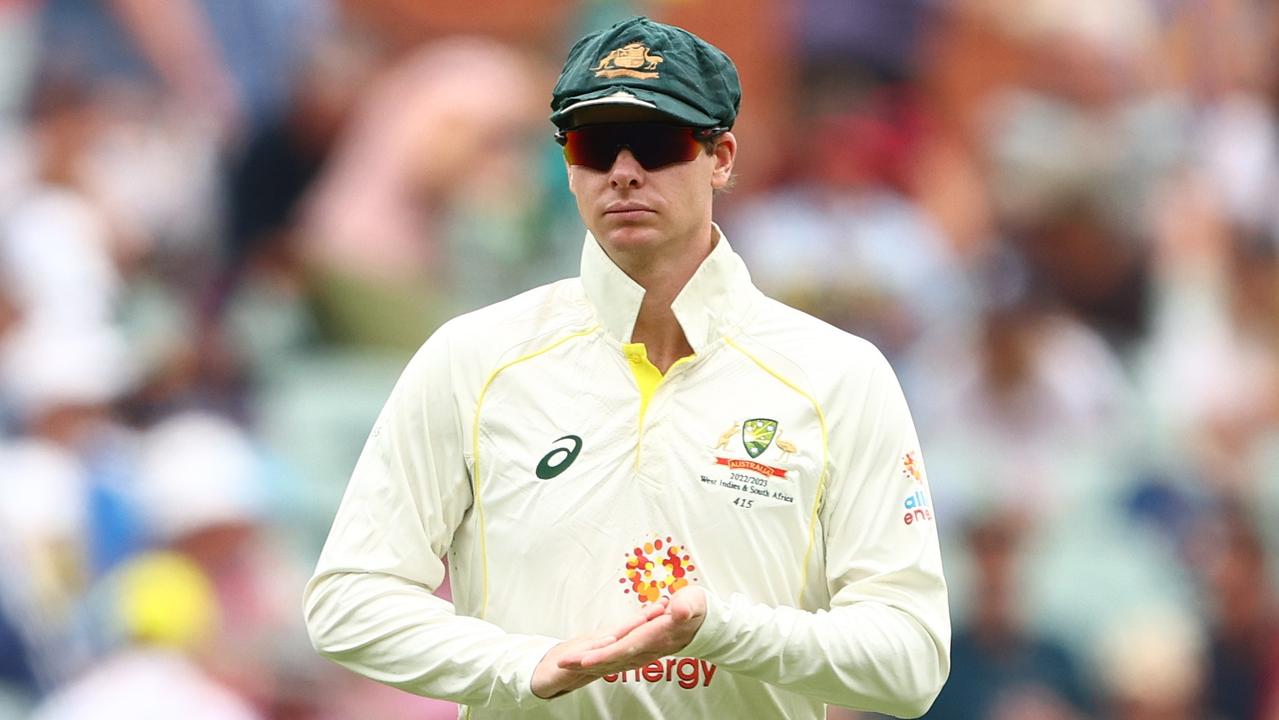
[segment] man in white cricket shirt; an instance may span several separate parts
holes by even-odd
[[[446,322],[412,359],[373,428],[304,598],[308,626],[317,651],[356,672],[411,692],[457,701],[468,718],[823,718],[826,702],[909,718],[926,712],[949,672],[950,624],[930,493],[912,421],[893,372],[874,346],[761,295],[712,219],[712,193],[728,185],[738,145],[731,129],[741,100],[737,71],[725,53],[680,29],[637,17],[581,39],[570,52],[550,103],[572,190],[587,229],[580,274]],[[452,572],[453,605],[432,595],[444,575],[444,555]]]

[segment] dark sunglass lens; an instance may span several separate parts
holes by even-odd
[[[649,170],[658,169],[674,163],[690,161],[695,158],[699,147],[689,128],[661,125],[637,125],[632,128],[629,144],[633,153],[642,166]]]
[[[569,164],[586,166],[596,170],[605,171],[611,168],[619,148],[612,133],[606,127],[589,127],[566,132],[565,156]]]
[[[621,148],[628,148],[645,170],[654,170],[671,164],[693,160],[701,148],[690,128],[657,124],[617,124],[586,127],[566,132],[565,157],[570,164],[586,166],[601,171],[610,170]]]

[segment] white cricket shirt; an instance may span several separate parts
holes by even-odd
[[[307,626],[318,652],[363,675],[416,693],[458,701],[469,718],[824,718],[824,702],[907,717],[924,713],[949,673],[950,624],[933,512],[914,427],[895,376],[883,356],[869,343],[763,296],[723,237],[671,306],[694,352],[661,376],[630,338],[644,292],[587,236],[580,277],[550,284],[448,322],[423,345],[398,381],[359,459],[305,598]],[[708,615],[694,640],[677,656],[598,681],[554,700],[541,700],[529,690],[534,666],[557,641],[615,626],[648,602],[687,584],[703,587],[709,594]],[[431,595],[442,579],[448,553],[454,604]]]

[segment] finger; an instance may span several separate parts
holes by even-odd
[[[556,664],[561,670],[578,671],[582,670],[581,662],[582,654],[578,653],[571,656],[567,656],[559,658]]]
[[[662,642],[670,632],[670,622],[659,618],[638,628],[628,635],[609,645],[586,652],[580,658],[580,667],[585,670],[601,665],[619,662],[629,662],[641,656],[662,655]]]
[[[618,638],[624,637],[635,629],[665,613],[667,605],[667,599],[663,598],[657,602],[644,607],[642,611],[633,616],[624,623],[612,629],[608,634]]]
[[[593,650],[607,646],[617,641],[618,637],[614,635],[604,635],[587,642],[585,647],[582,649],[585,651]]]
[[[588,651],[584,650],[568,654],[558,659],[556,663],[560,669],[578,671],[582,670],[581,660]]]
[[[597,676],[641,666],[645,663],[628,654],[623,653],[614,659],[598,662],[589,666],[581,665],[573,669],[572,672]]]
[[[628,641],[624,641],[584,653],[579,657],[577,667],[584,671],[589,671],[602,666],[624,663],[636,655],[638,649]]]
[[[632,661],[602,664],[582,669],[576,672],[584,676],[592,678],[599,678],[641,668],[661,658],[655,654],[649,656],[642,656]]]
[[[556,661],[559,667],[565,669],[580,669],[580,659],[584,653],[607,646],[617,641],[617,637],[610,635],[602,636],[581,641],[582,647],[567,652]]]
[[[665,613],[670,605],[670,597],[663,596],[653,603],[645,607],[641,613],[645,620],[650,620]]]
[[[625,638],[637,629],[665,614],[668,603],[668,598],[663,597],[656,602],[644,607],[642,611],[633,616],[623,624],[615,628],[609,633],[587,643],[581,648],[565,654],[557,662],[558,667],[565,669],[579,670],[583,669],[581,661],[584,654],[613,644],[620,638]]]

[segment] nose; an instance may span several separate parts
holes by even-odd
[[[621,148],[609,172],[610,185],[615,188],[626,187],[639,187],[643,184],[644,172],[643,168],[628,148]]]

